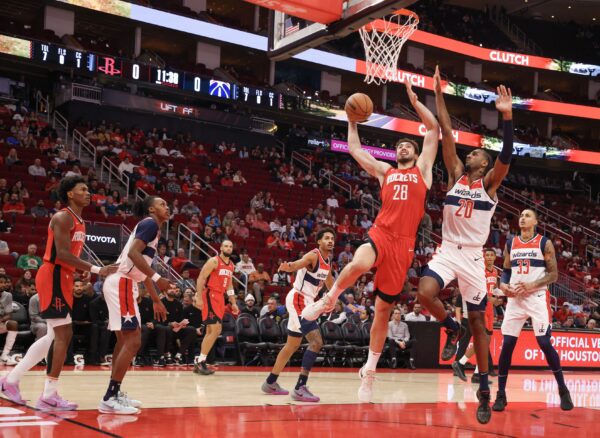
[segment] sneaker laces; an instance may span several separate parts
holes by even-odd
[[[376,373],[372,371],[365,371],[363,376],[360,378],[365,380],[367,384],[371,385],[372,384],[373,384],[376,379]]]
[[[127,396],[127,393],[120,391],[119,391],[116,397],[115,397],[118,402],[122,405],[127,407],[131,406],[131,404]]]

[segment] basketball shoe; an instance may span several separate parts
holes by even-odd
[[[268,384],[266,381],[262,383],[261,389],[265,394],[272,395],[288,395],[289,391],[283,388],[276,382],[272,384]]]
[[[22,404],[25,403],[20,393],[19,384],[12,384],[8,383],[6,377],[0,379],[0,388],[2,393],[6,398],[15,403]]]
[[[367,403],[371,402],[372,397],[373,393],[373,384],[375,380],[376,372],[371,370],[365,370],[364,365],[359,371],[359,376],[361,379],[361,385],[358,391],[358,398],[360,402]]]
[[[68,401],[64,399],[55,392],[52,396],[48,397],[41,396],[38,400],[36,404],[36,409],[43,411],[71,411],[75,410],[79,407],[76,403]]]
[[[294,389],[291,395],[291,398],[296,401],[309,402],[319,402],[321,399],[310,392],[307,386],[303,385],[298,389]]]
[[[321,314],[330,312],[333,310],[335,302],[328,294],[324,294],[322,298],[318,300],[313,303],[306,306],[303,310],[301,314],[302,318],[307,320],[312,321],[316,320]]]
[[[128,400],[121,397],[118,395],[111,397],[107,400],[102,399],[99,405],[98,409],[102,414],[107,414],[130,415],[140,413],[139,409],[128,404]]]

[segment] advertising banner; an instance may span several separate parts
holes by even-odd
[[[101,225],[86,223],[86,245],[99,256],[109,256],[118,257],[121,251],[121,227],[118,225],[113,225],[105,224]]]
[[[563,367],[600,368],[600,332],[595,333],[587,332],[556,331],[552,332],[551,341],[558,353]],[[520,335],[512,357],[512,366],[537,367],[548,367],[544,354],[538,345],[533,330],[523,330]],[[495,329],[491,340],[490,349],[495,364],[498,364],[503,339],[500,329]],[[441,361],[441,355],[446,337],[445,333],[441,333],[439,348],[439,365],[450,365],[454,358],[449,361]],[[476,363],[474,355],[470,362]]]

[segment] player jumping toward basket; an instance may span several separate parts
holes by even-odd
[[[416,236],[420,222],[424,214],[426,194],[432,183],[432,169],[438,149],[439,126],[435,117],[418,99],[407,81],[406,88],[409,99],[426,128],[421,153],[417,142],[409,139],[400,139],[396,144],[397,168],[376,159],[361,147],[356,122],[348,122],[348,140],[350,153],[363,169],[380,182],[382,205],[374,224],[368,233],[368,241],[357,249],[353,259],[342,271],[330,291],[320,300],[304,309],[302,318],[314,321],[321,314],[331,311],[337,299],[346,288],[352,286],[361,275],[374,267],[378,267],[375,279],[375,315],[370,334],[370,346],[367,361],[358,374],[362,380],[358,395],[360,402],[371,402],[377,363],[381,354],[387,335],[390,312],[402,291],[407,273],[413,259]]]
[[[497,90],[496,107],[503,117],[503,146],[495,162],[484,149],[476,149],[468,154],[464,164],[457,156],[450,119],[442,93],[440,73],[437,67],[433,80],[439,119],[442,130],[442,147],[444,163],[448,172],[448,189],[443,212],[442,241],[428,266],[423,272],[418,289],[418,301],[428,309],[430,313],[446,327],[447,339],[442,355],[442,360],[449,360],[456,352],[456,345],[463,331],[460,325],[448,314],[438,296],[440,291],[456,278],[463,298],[467,301],[469,322],[473,338],[480,375],[478,398],[477,420],[483,424],[488,423],[491,417],[489,384],[488,379],[488,338],[485,325],[485,314],[487,299],[487,292],[483,248],[488,238],[491,222],[497,203],[496,192],[509,170],[513,147],[512,99],[510,90],[501,85]]]
[[[335,231],[330,228],[324,228],[318,231],[316,240],[319,247],[309,252],[297,261],[282,263],[278,270],[282,272],[297,272],[293,287],[286,297],[286,306],[289,316],[287,329],[288,333],[286,344],[279,353],[271,372],[262,386],[262,391],[271,395],[287,395],[289,392],[281,387],[277,382],[277,378],[292,356],[300,346],[303,336],[307,339],[309,344],[303,355],[301,371],[295,388],[291,396],[294,401],[317,402],[321,399],[311,393],[306,385],[308,377],[323,343],[319,327],[316,321],[309,321],[302,319],[300,315],[305,306],[313,303],[323,284],[328,288],[332,287],[334,281],[331,272],[331,262],[330,257],[335,245]]]
[[[508,403],[505,390],[513,352],[523,325],[530,317],[538,345],[543,352],[557,382],[561,401],[560,406],[563,411],[572,410],[574,406],[564,379],[559,356],[551,342],[551,331],[552,315],[550,307],[548,285],[556,281],[558,277],[558,271],[555,251],[552,241],[536,232],[537,215],[532,209],[524,209],[521,214],[519,220],[520,234],[507,242],[504,251],[504,264],[500,288],[508,298],[507,306],[502,325],[503,343],[499,363],[499,385],[493,411],[503,411]]]

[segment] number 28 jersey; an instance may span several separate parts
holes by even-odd
[[[386,172],[381,189],[381,196],[382,206],[375,221],[374,226],[380,228],[396,237],[403,238],[415,239],[417,232],[425,210],[425,200],[428,189],[419,168],[416,166],[406,169],[391,168]]]
[[[491,221],[497,205],[497,199],[492,199],[484,188],[483,179],[478,179],[469,185],[468,177],[463,174],[447,194],[445,201],[443,212],[442,239],[458,245],[463,245],[473,247],[483,247],[489,236]]]

